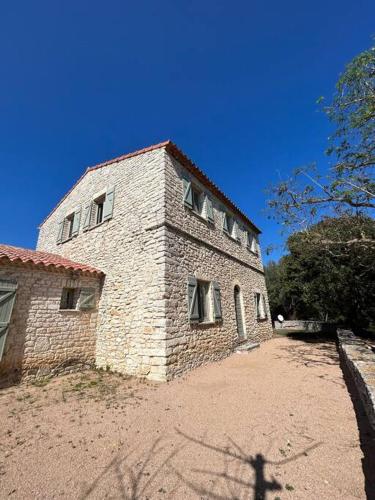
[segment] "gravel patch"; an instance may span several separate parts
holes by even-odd
[[[235,354],[225,360],[202,367],[181,378],[165,384],[156,384],[99,372],[87,372],[0,390],[0,497],[18,499],[104,499],[247,499],[251,498],[284,499],[351,499],[366,498],[361,445],[356,416],[340,367],[335,343],[281,337],[272,339],[251,353]]]

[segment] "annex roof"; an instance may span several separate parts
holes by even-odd
[[[206,174],[171,141],[169,140],[129,153],[125,154],[87,168],[83,175],[78,180],[60,201],[56,206],[44,220],[41,224],[45,222],[87,173],[120,161],[152,151],[164,148],[190,172],[216,196],[221,201],[234,213],[240,217],[244,222],[253,228],[256,233],[261,233],[260,229],[228,198],[220,188],[213,183]]]
[[[7,262],[30,264],[37,266],[43,266],[46,268],[63,269],[71,271],[77,271],[83,273],[89,273],[95,275],[103,275],[103,272],[93,267],[83,264],[77,263],[56,254],[38,251],[1,244],[0,245],[0,264],[4,261]]]

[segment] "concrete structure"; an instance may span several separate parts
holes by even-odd
[[[98,310],[95,359],[98,366],[155,380],[167,380],[205,362],[220,359],[233,351],[239,342],[264,340],[271,337],[272,330],[258,237],[260,230],[170,141],[108,161],[88,169],[80,179],[41,225],[37,249],[94,266],[105,274]]]

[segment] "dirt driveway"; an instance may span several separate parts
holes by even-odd
[[[104,373],[88,373],[54,379],[44,386],[26,385],[0,390],[0,497],[13,499],[50,498],[109,499],[184,499],[188,498],[239,499],[342,499],[366,498],[364,474],[361,461],[363,457],[355,412],[339,366],[335,346],[286,338],[276,338],[264,344],[257,350],[248,354],[235,354],[223,361],[200,368],[180,379],[161,385],[140,382]],[[373,464],[365,456],[364,466],[368,473]]]

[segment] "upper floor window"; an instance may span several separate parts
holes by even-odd
[[[193,186],[192,187],[192,208],[198,215],[202,215],[203,207],[203,193]]]
[[[114,187],[112,187],[107,189],[105,193],[103,193],[98,196],[90,203],[86,205],[84,210],[83,225],[83,230],[85,231],[102,223],[103,222],[112,218],[114,201]]]
[[[259,253],[258,252],[258,248],[256,235],[250,232],[248,234],[248,241],[247,245],[249,250],[255,254]]]
[[[214,223],[214,219],[213,206],[211,198],[187,179],[183,179],[184,195],[184,204],[195,213],[204,218],[209,222]]]
[[[103,194],[103,195],[94,200],[93,201],[91,206],[90,221],[90,225],[93,226],[99,224],[104,221],[103,220],[103,212],[106,195]]]
[[[62,243],[71,239],[72,237],[77,235],[79,231],[80,222],[81,214],[81,210],[79,207],[77,210],[71,213],[59,222],[58,229],[57,243]]]
[[[240,241],[240,233],[238,224],[236,220],[231,216],[225,212],[224,211],[223,226],[223,231],[232,238],[238,241]]]

